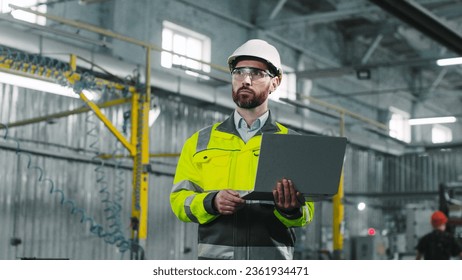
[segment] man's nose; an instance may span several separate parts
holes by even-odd
[[[251,75],[249,72],[248,74],[246,74],[244,79],[243,79],[242,83],[246,85],[250,85],[252,84],[252,80]]]

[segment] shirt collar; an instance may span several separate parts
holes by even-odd
[[[236,129],[248,129],[249,131],[253,131],[261,129],[267,120],[269,116],[269,111],[267,111],[261,116],[257,119],[251,125],[249,129],[244,119],[241,116],[236,110],[234,113],[234,122]]]
[[[236,111],[232,111],[234,112],[225,120],[216,127],[216,130],[222,132],[229,133],[233,134],[237,136],[241,136],[237,130],[236,125],[235,127],[234,116]],[[268,109],[269,115],[261,130],[261,132],[265,133],[276,133],[280,131],[279,127],[277,126],[276,122],[273,121],[271,111],[269,110]],[[261,133],[258,131],[257,130],[257,134]]]

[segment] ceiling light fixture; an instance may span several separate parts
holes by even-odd
[[[17,75],[1,72],[0,73],[0,83],[8,84],[20,87],[25,88],[31,89],[39,91],[53,93],[59,95],[75,98],[79,98],[79,95],[74,92],[72,88],[66,87],[60,85],[55,83]]]
[[[462,57],[456,57],[454,58],[440,59],[436,61],[437,65],[440,66],[446,66],[462,64]]]
[[[425,118],[421,118],[409,119],[409,125],[418,125],[435,124],[448,123],[452,123],[456,122],[456,117],[452,116],[447,116],[449,117],[441,117]]]

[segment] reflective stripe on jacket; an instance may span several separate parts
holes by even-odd
[[[271,201],[247,201],[243,208],[232,215],[220,215],[212,206],[213,198],[219,190],[230,189],[243,192],[251,191],[254,187],[262,133],[273,133],[282,134],[295,133],[278,123],[272,122],[271,113],[268,119],[260,131],[246,143],[240,137],[234,125],[233,114],[222,123],[218,123],[200,130],[186,140],[179,160],[170,197],[172,210],[181,221],[199,223],[198,257],[214,259],[291,259],[293,255],[295,236],[293,227],[303,226],[311,221],[314,213],[314,205],[311,201],[306,203],[300,212],[291,216],[278,211]]]

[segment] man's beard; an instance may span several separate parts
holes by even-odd
[[[257,96],[257,94],[252,90],[248,88],[242,87],[236,91],[232,90],[232,96],[233,100],[238,107],[245,109],[251,109],[255,108],[259,106],[265,102],[267,98],[267,94],[261,94]],[[239,92],[244,91],[245,91],[245,94]]]

